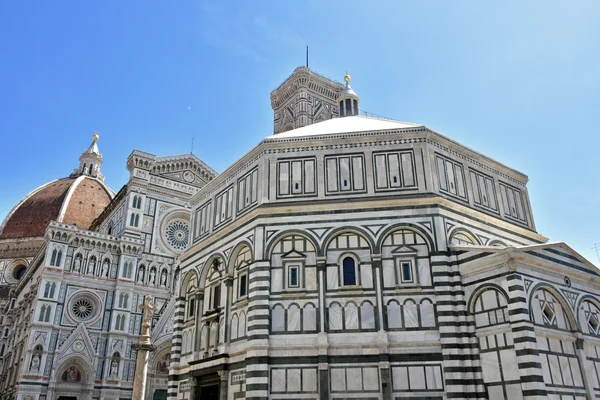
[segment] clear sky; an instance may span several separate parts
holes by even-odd
[[[126,158],[134,148],[162,156],[190,152],[192,136],[196,139],[194,153],[220,173],[273,130],[269,95],[297,66],[305,64],[305,45],[310,45],[310,67],[321,74],[340,80],[348,69],[364,110],[404,121],[421,123],[528,175],[531,201],[538,232],[555,241],[565,241],[597,265],[598,259],[593,246],[600,241],[598,208],[599,204],[600,32],[600,1],[514,1],[492,2],[460,1],[225,1],[203,0],[51,1],[3,0],[0,7],[0,220],[26,193],[51,180],[68,175],[78,164],[78,156],[90,144],[93,131],[99,131],[107,185],[116,191],[127,181]]]

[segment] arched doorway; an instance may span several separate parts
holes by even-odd
[[[54,386],[54,396],[51,396],[50,399],[63,400],[86,400],[90,398],[93,387],[93,376],[91,368],[82,360],[78,358],[71,358],[64,361],[58,369],[51,386]]]

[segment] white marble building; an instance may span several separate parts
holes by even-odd
[[[334,103],[338,116],[312,125],[294,119],[293,109],[273,102],[277,134],[266,138],[192,197],[192,243],[180,258],[182,281],[177,297],[169,387],[169,399],[547,399],[590,399],[600,396],[599,370],[600,296],[599,270],[563,243],[552,243],[536,232],[524,175],[422,125],[359,116],[359,98],[348,85],[349,79]],[[304,110],[312,110],[322,99],[309,93],[314,85],[307,70],[301,67],[270,97],[306,103]]]
[[[152,340],[157,347],[150,360],[146,399],[277,399],[530,399],[579,400],[600,397],[600,292],[598,269],[564,243],[553,243],[536,231],[524,175],[420,124],[362,117],[359,98],[347,80],[344,86],[300,66],[271,96],[275,131],[219,175],[193,155],[159,157],[136,150],[128,157],[129,182],[116,194],[108,189],[100,172],[102,161],[96,141],[81,155],[79,167],[70,176],[37,188],[17,205],[0,227],[0,400],[131,399],[136,355],[131,346],[139,336],[143,295],[152,295],[159,309],[153,320]]]

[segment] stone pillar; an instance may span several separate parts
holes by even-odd
[[[218,373],[220,378],[219,391],[219,400],[227,400],[228,398],[229,374],[230,375],[228,371],[219,371]]]
[[[487,399],[487,392],[483,382],[482,372],[477,340],[474,327],[474,317],[468,314],[464,290],[455,255],[447,252],[431,252],[431,265],[437,312],[437,321],[439,328],[441,349],[443,364],[443,376],[447,398],[460,399]]]
[[[543,372],[536,339],[535,329],[530,317],[529,308],[527,302],[527,297],[521,276],[515,273],[507,276],[504,284],[509,297],[508,306],[508,310],[509,318],[517,360],[517,367],[519,371],[523,398],[527,400],[542,399],[547,398]],[[509,267],[515,270],[515,260],[509,260]]]
[[[246,357],[246,400],[262,400],[268,398],[268,381],[269,333],[269,325],[270,267],[270,261],[255,261],[249,268],[248,314]]]
[[[171,344],[171,368],[169,368],[168,387],[168,400],[176,400],[178,396],[178,378],[177,371],[173,367],[178,367],[179,365],[181,354],[181,338],[184,321],[185,305],[185,297],[177,297],[174,315],[173,328],[173,334]]]
[[[204,350],[203,357],[206,358],[209,356],[210,333],[210,322],[205,320],[204,325],[206,327],[206,331],[205,335],[202,339],[204,342]]]
[[[391,384],[390,367],[389,362],[380,363],[381,384],[382,394],[382,400],[392,400],[392,391]]]
[[[137,359],[136,364],[132,400],[142,400],[145,398],[145,394],[147,381],[148,363],[149,353],[155,349],[150,343],[139,343],[134,345],[134,349],[137,351]]]
[[[319,363],[319,377],[318,375],[319,382],[319,400],[329,400],[329,369],[327,363]]]
[[[197,384],[197,378],[194,377],[190,377],[189,379],[190,385],[189,383],[190,393],[190,397],[189,395],[190,400],[198,400],[200,399],[199,392],[200,388]]]
[[[582,373],[582,377],[586,390],[588,398],[593,399],[595,398],[594,388],[595,382],[591,380],[587,372],[588,363],[587,358],[585,352],[585,342],[581,334],[578,332],[578,337],[576,341],[576,350],[580,367]],[[591,370],[594,370],[594,366],[590,364]]]
[[[384,332],[385,328],[383,311],[384,307],[383,302],[382,285],[382,281],[381,268],[382,270],[381,254],[372,255],[372,261],[373,277],[374,287],[376,291],[376,304],[378,323],[378,330]]]
[[[194,340],[194,351],[195,353],[193,359],[199,359],[199,352],[201,348],[201,333],[202,323],[201,325],[202,314],[204,309],[203,305],[204,299],[204,291],[201,289],[197,289],[195,293],[196,310],[195,311],[195,332],[196,332]]]
[[[319,301],[318,305],[319,309],[319,313],[318,317],[319,321],[319,332],[324,333],[326,325],[326,303],[325,299],[326,287],[326,257],[317,257],[318,284],[319,290]]]
[[[224,282],[226,289],[226,300],[224,312],[224,324],[225,322],[224,333],[225,337],[222,339],[226,349],[230,341],[231,317],[231,309],[233,298],[233,276],[234,275],[230,274],[224,278]]]
[[[139,309],[143,311],[142,328],[138,343],[133,347],[137,352],[137,357],[133,389],[132,400],[144,400],[147,380],[148,360],[149,352],[154,350],[154,346],[151,344],[150,327],[150,312],[156,311],[157,307],[151,304],[152,298],[146,295],[144,304],[139,306]]]

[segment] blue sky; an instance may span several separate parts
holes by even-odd
[[[58,1],[4,1],[0,3],[0,220],[25,194],[47,181],[68,175],[78,164],[77,158],[89,144],[94,130],[100,132],[106,182],[116,191],[127,181],[126,157],[135,148],[159,155],[189,153],[192,136],[196,139],[195,154],[220,172],[273,131],[269,94],[298,66],[305,62],[305,44],[310,45],[310,68],[324,75],[341,80],[347,69],[365,110],[396,119],[423,124],[529,175],[529,191],[538,231],[553,241],[565,241],[597,265],[598,259],[593,245],[600,242],[598,209],[599,202],[600,34],[600,1],[528,1],[483,2],[465,1],[251,1]]]

